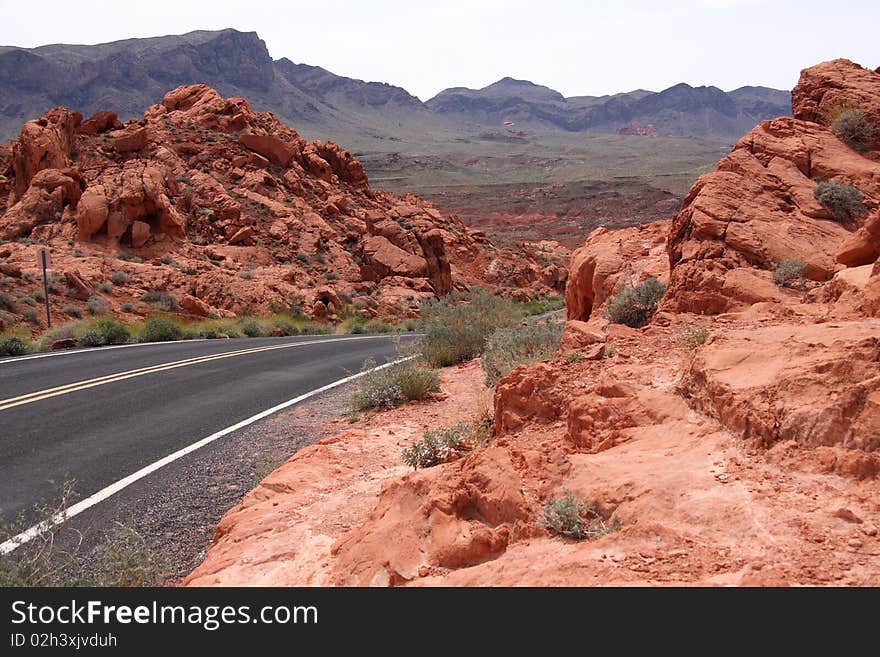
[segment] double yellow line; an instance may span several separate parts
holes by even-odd
[[[149,374],[221,359],[269,351],[333,342],[368,339],[376,336],[357,337],[316,340],[258,347],[186,359],[127,371],[68,384],[6,399],[0,401],[0,411],[70,393]]]

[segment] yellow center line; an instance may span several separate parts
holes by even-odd
[[[356,337],[316,340],[278,345],[271,345],[197,357],[126,371],[42,390],[6,399],[0,401],[0,411],[6,410],[22,405],[98,386],[159,372],[221,359],[263,352],[267,351],[334,342],[369,339],[380,336],[364,336]]]

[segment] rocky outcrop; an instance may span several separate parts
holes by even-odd
[[[732,277],[764,278],[759,270],[769,270],[784,259],[796,259],[805,263],[804,276],[815,281],[828,281],[843,264],[864,264],[874,252],[872,233],[876,220],[862,217],[847,225],[833,220],[828,210],[818,203],[812,192],[819,181],[831,181],[857,187],[870,214],[880,206],[880,165],[870,152],[855,151],[838,139],[827,125],[823,108],[846,101],[852,105],[864,105],[869,114],[876,111],[880,75],[844,60],[836,60],[804,71],[793,93],[793,117],[764,122],[737,142],[732,153],[720,161],[716,170],[701,177],[690,191],[674,221],[668,244],[672,280],[664,308],[684,311],[717,313],[754,303],[754,295],[741,295],[753,286],[736,284]]]
[[[666,278],[665,241],[669,226],[667,220],[642,226],[615,231],[600,228],[592,232],[584,245],[573,252],[566,288],[567,319],[583,321],[589,319],[595,308],[599,308],[613,294],[620,283],[629,282],[637,283],[651,276]]]
[[[132,284],[107,298],[111,311],[118,311],[158,284],[172,296],[198,298],[216,312],[268,313],[301,299],[306,310],[332,322],[354,298],[371,299],[357,310],[365,316],[416,316],[421,302],[477,283],[525,299],[562,290],[567,251],[549,242],[538,247],[495,248],[482,233],[468,229],[456,216],[445,216],[413,193],[402,196],[371,190],[362,166],[351,153],[332,142],[309,142],[269,113],[255,112],[243,98],[224,98],[204,84],[175,88],[138,119],[122,124],[112,111],[100,112],[83,123],[79,115],[60,108],[24,126],[19,140],[0,147],[0,202],[8,209],[0,219],[0,239],[38,240],[51,248],[57,266],[75,268],[93,284],[106,283],[112,270],[125,270]],[[27,244],[14,244],[6,258],[10,265],[32,267],[34,259]],[[181,311],[189,315],[203,316],[206,308],[190,302]],[[335,301],[329,304],[315,291],[330,284]],[[515,269],[520,272],[514,279],[495,274]],[[150,268],[132,266],[135,259],[150,261]],[[150,313],[150,306],[139,305],[138,312]]]

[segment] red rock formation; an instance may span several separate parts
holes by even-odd
[[[873,252],[873,241],[866,226],[875,228],[873,219],[853,237],[852,231],[860,227],[839,224],[813,197],[813,188],[824,179],[858,187],[870,211],[880,206],[880,165],[871,153],[855,151],[839,140],[823,122],[824,108],[844,101],[863,107],[872,117],[879,112],[880,75],[842,59],[805,70],[793,94],[793,117],[764,122],[737,143],[732,153],[719,163],[716,171],[701,177],[691,190],[674,222],[669,241],[671,284],[664,308],[714,313],[749,305],[767,294],[751,292],[763,287],[769,292],[764,271],[785,259],[797,259],[806,263],[805,276],[816,281],[829,280],[841,267],[841,262],[864,264]],[[749,281],[744,285],[735,279],[745,277]]]
[[[57,267],[75,268],[92,284],[106,281],[110,270],[125,270],[133,284],[107,297],[114,312],[158,284],[170,294],[193,296],[218,312],[269,312],[302,297],[305,307],[329,318],[356,297],[369,299],[364,315],[413,316],[422,300],[479,284],[527,298],[562,290],[567,252],[549,241],[539,248],[496,249],[482,233],[470,230],[455,216],[446,217],[412,193],[401,197],[371,190],[362,166],[351,153],[332,142],[308,142],[269,113],[254,112],[243,98],[225,99],[204,84],[172,90],[140,119],[121,124],[112,111],[100,112],[83,123],[80,116],[59,108],[24,126],[19,140],[0,147],[0,203],[8,209],[0,219],[0,239],[29,238],[50,246]],[[34,268],[34,259],[27,244],[14,244],[6,258],[9,265]],[[331,311],[314,291],[330,282],[337,302]],[[191,302],[183,311],[201,316],[204,308]],[[131,258],[152,261],[150,267],[142,267]],[[107,262],[127,252],[126,261]],[[517,270],[513,278],[500,273]]]

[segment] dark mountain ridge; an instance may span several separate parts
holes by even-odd
[[[716,88],[679,84],[661,92],[637,91],[601,97],[584,96],[567,98],[553,89],[523,80],[506,77],[480,90],[450,88],[424,103],[401,87],[338,76],[318,66],[297,64],[285,58],[274,61],[257,33],[227,29],[89,45],[52,44],[34,48],[0,47],[0,138],[14,138],[22,123],[60,104],[88,115],[112,106],[124,120],[141,114],[152,101],[178,85],[204,82],[227,96],[243,95],[258,109],[273,111],[278,117],[304,131],[361,131],[379,138],[393,138],[395,129],[405,125],[415,128],[474,124],[497,127],[507,121],[552,130],[612,132],[631,122],[654,124],[661,134],[734,139],[764,119],[789,114],[789,93],[761,87],[745,87],[728,93]]]

